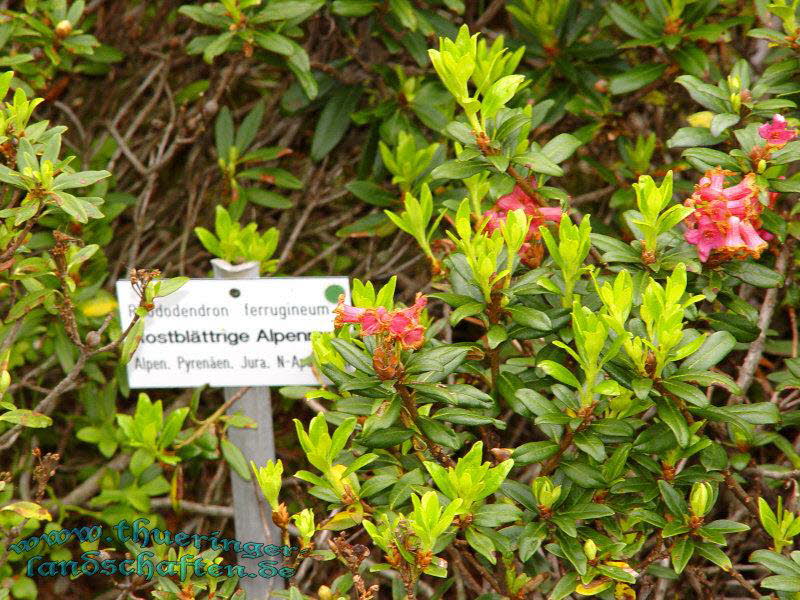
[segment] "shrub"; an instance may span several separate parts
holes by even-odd
[[[156,527],[233,537],[225,482],[230,468],[262,490],[284,544],[300,551],[286,563],[297,574],[277,596],[300,600],[403,598],[800,598],[797,498],[798,356],[796,265],[798,172],[798,3],[516,1],[487,3],[338,0],[117,3],[34,0],[2,14],[0,79],[0,179],[3,185],[0,234],[0,598],[55,597],[72,585],[80,597],[243,598],[237,579],[213,574],[48,578],[29,570],[30,561],[134,556],[146,550],[132,541],[83,540],[80,527],[146,518]],[[229,439],[230,428],[254,426],[248,415],[226,413],[215,390],[130,394],[124,367],[136,349],[155,299],[178,290],[188,276],[207,277],[209,254],[232,262],[257,261],[265,275],[344,274],[352,276],[352,304],[339,299],[332,332],[314,334],[312,364],[319,386],[282,388],[275,403],[278,460],[255,465]],[[140,297],[133,323],[122,332],[111,290],[118,277],[128,278]],[[156,546],[155,559],[188,560],[191,549]],[[216,565],[236,561],[232,551],[212,548],[200,556]],[[67,544],[51,543],[63,528],[77,533]]]

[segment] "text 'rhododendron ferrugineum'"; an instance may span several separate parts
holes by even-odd
[[[532,259],[537,265],[541,259],[540,252],[537,259],[530,240],[539,240],[539,227],[547,222],[559,223],[563,214],[560,207],[552,207],[540,206],[535,199],[529,196],[520,185],[516,185],[511,193],[500,197],[492,208],[484,213],[484,217],[489,219],[486,226],[486,231],[490,234],[502,227],[510,211],[522,209],[527,216],[531,218],[525,243],[518,252],[524,263],[528,264],[528,259]],[[529,179],[531,187],[536,187],[535,177]]]
[[[751,173],[747,175],[736,185],[724,188],[724,177],[734,173],[720,168],[709,170],[696,186],[693,195],[683,203],[694,210],[684,221],[687,227],[685,238],[688,242],[697,246],[700,261],[706,262],[712,254],[723,260],[729,260],[734,258],[759,257],[773,236],[760,228],[762,206],[759,200],[759,189],[755,182],[755,175]]]
[[[398,341],[404,349],[415,349],[420,347],[424,340],[425,327],[419,321],[422,311],[428,302],[426,297],[418,293],[414,304],[409,308],[390,311],[381,306],[374,308],[358,308],[344,304],[344,295],[340,296],[338,305],[334,310],[336,317],[333,325],[338,328],[345,324],[359,324],[361,328],[361,335],[372,335],[387,334],[389,338]]]

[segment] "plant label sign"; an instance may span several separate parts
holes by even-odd
[[[169,296],[154,299],[155,307],[146,317],[143,338],[127,366],[129,385],[131,389],[196,387],[206,384],[213,387],[302,385],[319,383],[311,368],[302,362],[312,354],[311,337],[313,332],[333,331],[334,309],[341,293],[349,300],[349,280],[345,277],[286,277],[247,279],[191,279]],[[123,331],[131,321],[138,304],[138,296],[129,281],[117,281],[116,290]]]

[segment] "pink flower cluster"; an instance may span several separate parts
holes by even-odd
[[[560,207],[553,207],[539,206],[536,199],[532,198],[524,191],[520,185],[516,185],[510,194],[500,197],[492,209],[484,213],[484,217],[489,219],[485,228],[490,234],[503,226],[509,212],[518,209],[522,209],[526,215],[532,217],[525,242],[519,252],[523,260],[534,255],[530,239],[539,240],[539,227],[548,221],[559,223],[563,215]],[[532,176],[529,181],[532,188],[536,187],[536,180]]]
[[[406,349],[415,349],[420,347],[424,340],[425,328],[419,322],[422,311],[427,303],[427,298],[418,293],[414,303],[410,308],[388,311],[384,307],[370,308],[358,308],[344,304],[344,295],[340,295],[338,304],[334,311],[336,315],[334,326],[338,328],[345,324],[359,324],[361,328],[361,335],[371,335],[386,334],[390,338],[399,341],[402,347]]]
[[[700,261],[706,262],[712,254],[721,260],[729,260],[734,258],[759,257],[773,236],[760,228],[762,206],[759,200],[759,189],[755,183],[755,174],[749,173],[736,185],[724,188],[724,177],[735,173],[719,168],[715,168],[707,172],[696,186],[693,195],[685,201],[684,205],[695,210],[683,221],[687,227],[685,238],[688,242],[697,246]]]
[[[771,123],[766,123],[759,127],[758,132],[760,136],[767,141],[767,146],[773,149],[779,149],[797,137],[797,130],[789,129],[785,118],[779,114],[775,114]]]

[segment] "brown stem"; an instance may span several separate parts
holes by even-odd
[[[460,552],[470,565],[478,571],[481,575],[498,594],[504,595],[504,590],[496,578],[477,560],[468,547],[468,543],[464,540],[456,540],[455,544],[461,548]]]
[[[415,582],[410,576],[406,576],[401,578],[402,579],[406,592],[407,600],[416,600]]]
[[[530,198],[536,198],[537,196],[535,189],[531,186],[530,182],[523,177],[512,165],[509,165],[507,169],[507,173],[514,178],[516,182],[522,189]]]
[[[493,0],[489,5],[482,13],[474,25],[474,30],[480,30],[493,19],[504,5],[504,0]]]
[[[585,429],[590,424],[593,417],[592,413],[594,405],[592,405],[592,411],[587,411],[587,415],[583,417],[583,422],[573,431],[567,426],[566,431],[559,444],[557,452],[544,463],[540,472],[540,476],[545,476],[550,474],[558,465],[564,452],[570,447],[575,435]]]
[[[461,558],[460,553],[451,546],[450,545],[448,552],[456,568],[460,571],[469,587],[477,594],[481,594],[483,590],[482,586],[478,582],[471,573]]]
[[[540,474],[540,476],[545,476],[550,474],[558,465],[564,452],[566,451],[571,444],[574,436],[574,433],[568,426],[564,435],[560,441],[558,450],[554,455],[543,464]]]
[[[23,243],[28,234],[37,220],[39,213],[38,210],[36,214],[28,221],[23,229],[4,252],[0,256],[0,265],[1,265],[10,259],[14,255],[17,250]]]
[[[487,315],[491,326],[500,322],[503,312],[501,305],[502,296],[499,292],[491,294],[491,301],[487,309]],[[488,347],[488,339],[487,341],[487,353],[490,359],[490,370],[492,382],[492,389],[496,390],[499,377],[500,365],[500,353],[499,348],[492,349]]]
[[[68,266],[66,262],[66,253],[69,247],[70,238],[55,230],[54,235],[56,242],[55,246],[50,250],[50,254],[54,261],[56,266],[55,270],[63,291],[59,311],[64,327],[69,338],[78,348],[82,349],[84,344],[80,337],[75,316],[75,308],[69,293],[69,289],[67,281],[68,276]]]
[[[506,171],[515,181],[520,187],[531,199],[535,198],[541,202],[546,203],[545,198],[538,197],[535,190],[528,180],[519,173],[513,165],[509,164]],[[473,132],[476,138],[477,145],[482,154],[486,156],[497,154],[498,152],[490,147],[491,141],[485,133],[479,133]]]
[[[656,545],[644,560],[637,566],[636,570],[643,573],[649,565],[656,561],[666,557],[669,555],[669,549],[665,548],[663,543],[663,539],[659,536],[656,541]]]
[[[405,409],[410,419],[415,423],[419,415],[413,395],[409,389],[404,384],[397,382],[394,387],[401,397]],[[424,439],[431,453],[438,462],[446,467],[454,467],[455,463],[440,446],[425,436],[420,431],[420,436]]]
[[[734,478],[729,468],[722,471],[722,473],[727,487],[748,510],[754,518],[756,522],[760,524],[760,515],[755,502]]]
[[[541,585],[551,575],[548,572],[544,572],[537,575],[530,580],[514,595],[517,600],[522,600],[528,597],[528,595]]]
[[[746,589],[751,596],[756,599],[759,600],[762,596],[755,587],[746,580],[735,568],[731,567],[730,569],[726,571],[729,575],[735,579],[742,587]]]
[[[34,478],[36,479],[37,487],[34,499],[35,503],[41,503],[44,497],[48,482],[55,474],[60,459],[60,455],[55,453],[47,453],[43,458],[40,450],[37,446],[32,453],[39,463],[33,470]],[[0,566],[4,565],[7,560],[10,547],[9,542],[20,534],[30,520],[30,517],[25,517],[20,523],[7,532],[3,541],[0,547],[4,547],[0,555]]]

